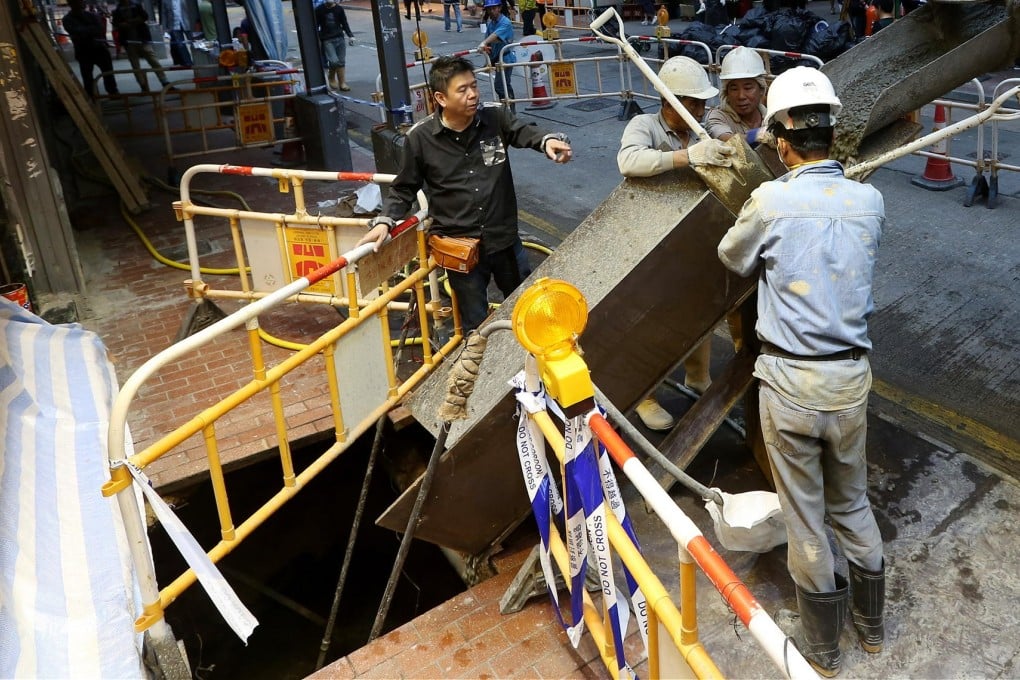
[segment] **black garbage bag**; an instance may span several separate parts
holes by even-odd
[[[720,34],[719,37],[723,44],[730,45],[745,45],[742,38],[742,30],[737,24],[732,24],[725,27]]]
[[[756,6],[750,10],[737,22],[742,30],[753,30],[755,29],[763,31],[767,37],[771,29],[773,15],[766,13],[762,7]]]
[[[743,38],[743,45],[752,49],[768,49],[770,44],[770,39],[761,33],[760,32],[756,32],[747,37]]]
[[[818,57],[824,61],[832,60],[850,47],[851,29],[849,22],[843,21],[837,21],[829,24],[824,28],[814,32],[810,35],[804,47],[804,52]]]
[[[786,52],[801,52],[805,41],[814,27],[814,23],[800,15],[797,11],[790,9],[782,9],[775,13],[770,38],[770,49]]]

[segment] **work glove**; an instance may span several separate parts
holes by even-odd
[[[726,167],[731,166],[732,162],[729,156],[733,154],[734,150],[723,142],[716,139],[709,139],[692,144],[687,150],[689,163],[693,167],[708,165]]]
[[[759,139],[759,135],[763,132],[763,128],[754,128],[747,131],[745,135],[747,143],[752,146],[758,143]]]

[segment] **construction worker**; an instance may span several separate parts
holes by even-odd
[[[662,98],[659,112],[634,116],[625,128],[617,158],[619,170],[626,177],[646,177],[697,165],[730,166],[732,149],[721,142],[713,139],[691,144],[691,131],[681,116],[666,100]],[[658,76],[692,116],[700,121],[704,116],[706,101],[718,94],[718,89],[711,85],[705,69],[693,59],[680,56],[670,58],[661,67]],[[686,386],[699,393],[703,393],[711,383],[709,368],[711,349],[710,340],[706,339],[694,349],[684,362]],[[675,419],[650,395],[638,405],[636,410],[644,425],[651,430],[665,431],[671,429]]]
[[[754,191],[717,249],[724,266],[744,277],[759,273],[757,334],[763,345],[753,373],[759,380],[761,428],[788,532],[788,568],[795,584],[799,614],[781,610],[776,620],[812,665],[825,677],[836,676],[842,663],[839,641],[849,603],[863,649],[876,654],[883,646],[884,566],[882,538],[867,496],[867,401],[872,378],[867,352],[871,349],[867,321],[873,309],[872,278],[884,216],[883,196],[873,187],[846,179],[841,164],[829,159],[834,125],[842,107],[827,77],[814,68],[796,67],[780,75],[769,88],[764,124],[776,139],[779,155],[790,171],[778,180],[763,183]],[[848,561],[853,595],[850,601],[847,579],[836,572],[824,522],[827,514],[838,543]]]
[[[513,42],[513,26],[510,20],[503,10],[503,0],[484,0],[483,8],[486,28],[486,36],[478,46],[478,51],[489,56],[491,64],[496,68],[502,63],[502,70],[496,69],[492,74],[497,98],[501,100],[507,99],[511,100],[510,107],[512,111],[516,112],[516,106],[512,101],[515,97],[511,76],[511,65],[516,58],[515,52],[502,50],[506,45]]]
[[[557,163],[567,163],[573,155],[567,137],[518,120],[508,107],[498,103],[481,103],[473,65],[462,57],[442,56],[432,63],[428,83],[434,95],[437,110],[410,129],[402,146],[400,169],[391,186],[380,215],[372,220],[372,228],[358,243],[375,242],[377,250],[397,221],[407,216],[420,188],[426,193],[433,223],[429,233],[430,246],[435,238],[451,237],[475,240],[479,255],[474,268],[447,268],[448,280],[458,302],[465,333],[477,328],[489,313],[487,289],[492,278],[506,298],[528,274],[518,231],[517,202],[507,149],[511,147],[534,149]]]
[[[722,87],[721,104],[709,111],[705,126],[707,131],[712,137],[725,141],[735,134],[744,134],[749,144],[755,145],[764,131],[763,122],[766,110],[763,102],[766,90],[765,65],[759,53],[750,48],[740,46],[733,49],[723,59],[720,72]]]
[[[345,11],[335,0],[327,0],[315,9],[315,16],[318,35],[324,56],[327,63],[329,85],[334,89],[345,91],[351,90],[345,79],[346,48],[348,43],[353,46],[355,42]]]

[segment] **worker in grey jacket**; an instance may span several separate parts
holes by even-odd
[[[682,117],[664,98],[658,113],[641,114],[633,117],[625,128],[617,158],[619,170],[625,177],[650,177],[672,170],[702,165],[730,166],[732,149],[715,139],[692,143],[692,134]],[[693,117],[699,120],[704,116],[706,101],[719,94],[717,88],[712,86],[703,67],[688,57],[679,56],[668,59],[659,70],[659,77]],[[711,349],[710,338],[696,346],[684,362],[686,386],[699,393],[703,393],[711,383],[709,368]],[[637,406],[636,412],[648,429],[662,431],[672,429],[675,419],[650,395]]]
[[[776,180],[763,183],[753,193],[717,247],[722,264],[745,278],[759,272],[757,335],[763,346],[753,374],[759,378],[761,428],[788,532],[788,568],[796,587],[799,616],[782,610],[775,619],[819,673],[829,678],[839,673],[842,656],[838,645],[849,603],[864,651],[880,652],[884,639],[884,561],[882,539],[867,494],[867,401],[872,379],[869,358],[868,318],[873,310],[872,279],[884,215],[884,200],[876,188],[847,179],[840,163],[829,159],[834,125],[842,107],[828,78],[816,69],[799,66],[780,75],[769,89],[765,124],[776,139],[778,153],[791,172]],[[847,560],[853,595],[850,601],[846,576],[837,573],[825,526],[826,517]]]

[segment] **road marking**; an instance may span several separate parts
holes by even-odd
[[[879,379],[875,378],[872,385],[872,391],[879,396],[904,408],[932,422],[967,436],[988,448],[1001,453],[1011,460],[1020,460],[1020,442],[983,424],[942,406],[910,394]]]
[[[566,238],[568,234],[554,224],[527,211],[518,209],[519,219],[529,226],[550,236],[556,240],[557,244]]]

